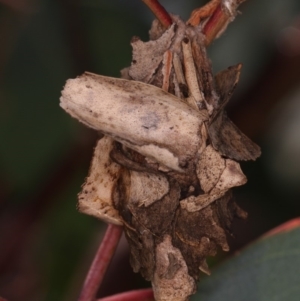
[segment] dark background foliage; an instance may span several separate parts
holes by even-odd
[[[91,0],[81,1],[59,0],[0,0],[0,7],[0,219],[0,295],[12,301],[76,300],[87,269],[105,228],[102,222],[78,213],[76,209],[76,196],[87,173],[97,134],[70,118],[58,105],[61,91],[66,79],[77,76],[86,70],[105,75],[118,77],[120,69],[130,64],[131,57],[130,38],[136,35],[147,41],[147,33],[153,17],[141,0]],[[242,167],[249,179],[248,184],[235,190],[235,197],[240,206],[249,212],[248,222],[235,222],[235,239],[230,239],[233,252],[275,226],[300,214],[300,71],[300,2],[296,0],[249,0],[240,7],[241,13],[229,27],[224,35],[210,46],[209,51],[215,72],[239,62],[243,63],[241,81],[228,109],[229,115],[242,130],[262,147],[262,157],[257,161],[244,163]],[[98,296],[148,285],[130,271],[126,243],[123,238]],[[205,1],[161,0],[162,4],[171,12],[187,19],[193,9],[202,5]],[[211,265],[216,264],[226,255],[221,254],[211,261]]]

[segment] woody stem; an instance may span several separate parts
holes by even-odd
[[[78,301],[91,301],[95,300],[98,289],[103,279],[109,264],[110,263],[122,234],[123,227],[109,224],[106,231],[101,243],[96,253],[93,261],[91,265],[82,288]]]
[[[168,28],[173,22],[169,14],[165,9],[158,1],[159,0],[142,0],[149,8],[165,28]]]
[[[206,45],[209,45],[216,37],[220,31],[225,25],[228,19],[228,16],[222,11],[222,7],[221,4],[219,4],[210,18],[205,25],[203,29],[203,33],[205,34],[206,38]]]
[[[222,1],[220,1],[220,4],[216,6],[216,7],[213,13],[205,25],[203,29],[203,33],[205,34],[206,38],[206,45],[208,45],[223,31],[226,24],[227,23],[231,21],[232,17],[228,12],[222,8]],[[242,3],[246,1],[247,0],[234,0],[236,1],[232,1],[231,6],[236,10],[238,6]]]

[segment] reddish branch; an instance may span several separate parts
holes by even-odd
[[[98,289],[103,279],[109,264],[110,263],[119,241],[122,233],[122,227],[110,224],[107,228],[105,235],[95,256],[85,280],[81,293],[77,301],[91,301],[95,300]]]
[[[195,10],[195,15],[187,22],[194,26],[198,25],[201,20],[202,22],[202,17],[207,17],[207,14],[211,15],[204,27],[203,32],[206,36],[208,45],[222,32],[232,17],[229,13],[222,9],[222,5],[221,1],[212,0],[203,7]],[[156,0],[142,0],[149,8],[154,14],[164,27],[168,28],[172,24],[172,20],[169,14],[161,4]],[[246,0],[236,0],[233,6],[237,6],[235,8]],[[195,20],[199,18],[199,21]]]
[[[208,19],[204,26],[203,31],[206,37],[206,45],[208,45],[219,35],[223,32],[229,22],[230,22],[234,19],[233,17],[237,8],[241,3],[246,0],[238,0],[232,1],[227,4],[230,7],[225,7],[225,0],[212,0],[204,6],[194,10],[192,13],[190,18],[187,23],[193,26],[199,25],[203,20]]]
[[[149,8],[154,14],[164,27],[168,28],[173,22],[169,14],[165,9],[158,1],[159,0],[142,0]]]
[[[140,290],[135,290],[123,293],[118,294],[111,296],[99,299],[96,301],[147,301],[154,300],[153,292],[152,289],[142,289]]]
[[[212,15],[205,25],[203,31],[203,32],[206,36],[206,44],[209,45],[216,37],[224,27],[228,21],[229,18],[227,14],[223,12],[221,5],[220,3],[216,8]]]

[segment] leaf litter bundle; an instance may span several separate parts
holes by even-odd
[[[200,18],[207,13],[208,5],[221,5],[223,12],[229,16],[227,23],[235,17],[237,1],[213,1],[201,9],[194,12],[186,24],[178,16],[172,16],[173,24],[166,30],[158,20],[154,21],[150,30],[150,41],[143,42],[135,36],[132,40],[133,55],[131,66],[121,71],[122,78],[111,78],[86,72],[77,78],[68,80],[60,97],[60,105],[64,110],[84,124],[104,134],[96,146],[89,173],[79,197],[79,210],[113,224],[123,225],[131,255],[130,260],[133,270],[151,282],[156,300],[185,300],[196,291],[196,284],[200,271],[209,274],[206,257],[215,255],[219,246],[225,251],[229,250],[226,237],[234,217],[246,218],[247,214],[232,200],[231,188],[247,183],[237,160],[255,160],[260,154],[260,149],[231,122],[224,110],[239,80],[241,65],[232,66],[214,76],[206,51],[207,37],[202,33],[206,18]],[[223,31],[227,24],[218,31]]]

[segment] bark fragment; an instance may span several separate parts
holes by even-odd
[[[156,250],[156,259],[157,261],[155,273],[153,279],[153,286],[154,294],[157,300],[166,301],[172,300],[177,301],[183,301],[188,299],[186,298],[196,292],[196,287],[195,283],[193,279],[188,273],[188,269],[185,261],[179,249],[173,246],[171,236],[166,235],[161,243],[158,244]]]
[[[233,123],[227,116],[226,112],[222,111],[209,127],[208,130],[211,141],[214,148],[219,151],[221,155],[225,156],[234,160],[240,161],[247,160],[255,160],[260,156],[261,152],[259,147],[254,143],[236,127]]]
[[[151,82],[151,79],[161,63],[162,62],[164,53],[168,50],[171,44],[173,38],[175,34],[175,22],[170,28],[166,30],[162,36],[157,39],[150,41],[146,42],[142,42],[139,38],[135,37],[132,39],[131,43],[133,50],[133,58],[129,72],[129,76],[135,80],[140,81],[147,83]]]
[[[118,225],[122,225],[123,223],[118,211],[113,207],[112,198],[114,190],[121,172],[121,166],[111,160],[109,154],[113,146],[113,139],[105,135],[103,138],[99,140],[95,149],[93,158],[88,176],[81,192],[78,196],[78,209],[82,212],[94,216],[103,220],[108,223],[112,223]]]

